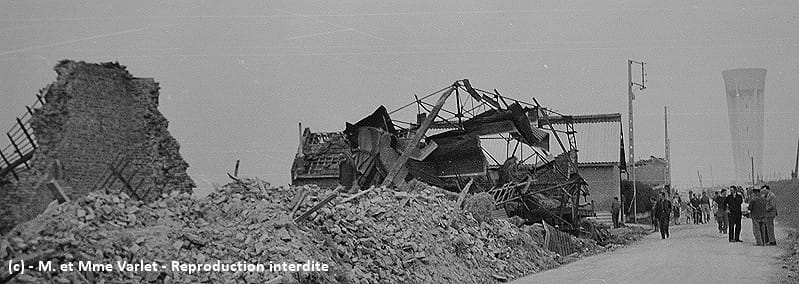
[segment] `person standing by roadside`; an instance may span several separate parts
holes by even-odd
[[[753,232],[757,246],[763,246],[767,244],[769,239],[767,234],[765,221],[767,204],[766,201],[758,188],[754,188],[752,191],[752,195],[748,205],[748,208],[750,212],[750,218],[752,221]]]
[[[650,200],[650,204],[651,208],[650,213],[650,217],[653,227],[653,229],[655,232],[659,231],[659,227],[658,222],[659,221],[656,216],[656,206],[658,201],[657,197],[651,197]]]
[[[680,225],[680,212],[682,207],[681,204],[681,200],[679,196],[675,194],[675,196],[672,202],[672,209],[673,207],[672,213],[673,217],[672,218],[675,225]]]
[[[766,202],[767,206],[766,215],[765,213],[764,223],[766,227],[766,231],[768,238],[766,245],[772,246],[776,246],[776,240],[774,230],[774,219],[778,214],[777,212],[776,201],[777,203],[776,196],[770,189],[769,185],[763,185],[761,192]]]
[[[731,194],[725,198],[725,205],[727,208],[728,219],[729,223],[728,232],[728,236],[729,242],[743,242],[740,240],[741,222],[741,205],[743,202],[743,198],[738,190],[734,186],[730,186]]]
[[[692,212],[690,206],[690,192],[686,200],[681,204],[682,208],[682,212],[685,217],[685,222],[686,224],[690,224],[692,220]]]
[[[701,210],[702,218],[704,221],[704,223],[709,223],[711,219],[710,220],[711,215],[710,204],[710,199],[706,192],[703,191],[700,200],[700,206]]]
[[[614,197],[611,204],[611,211],[613,223],[613,227],[615,228],[619,228],[620,226],[620,221],[619,223],[621,205],[619,200],[618,197]]]
[[[700,204],[700,200],[696,194],[692,194],[690,200],[691,208],[692,212],[692,216],[694,220],[693,224],[701,224],[702,222]]]
[[[719,233],[723,232],[722,228],[722,224],[721,217],[718,213],[718,209],[714,212],[714,216],[717,223]],[[720,199],[720,195],[718,191],[714,192],[713,202],[714,206],[712,207],[718,208],[718,200]]]
[[[728,225],[728,217],[726,211],[726,205],[725,201],[726,197],[726,189],[722,189],[719,195],[714,198],[714,203],[716,203],[716,207],[717,209],[715,213],[719,222],[719,227],[720,233],[726,234]]]
[[[658,223],[662,239],[665,239],[669,237],[669,224],[670,214],[672,210],[672,205],[671,201],[667,198],[665,193],[661,191],[660,197],[656,203],[653,210]]]

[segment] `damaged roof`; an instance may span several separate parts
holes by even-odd
[[[305,128],[302,136],[303,142],[301,146],[301,151],[295,157],[292,167],[292,181],[301,178],[338,178],[339,174],[339,163],[346,158],[344,154],[349,147],[346,140],[345,135],[341,132],[311,132],[310,128]]]
[[[580,164],[616,164],[620,162],[621,156],[621,147],[620,143],[622,143],[621,114],[617,113],[611,114],[603,114],[570,116],[571,120],[577,133],[576,140],[578,152],[578,160]],[[568,120],[564,117],[551,117],[550,122],[557,127],[562,127]],[[557,141],[551,138],[550,142],[553,155],[558,155],[562,153],[559,147],[555,147]],[[565,133],[557,133],[563,141],[567,141]]]

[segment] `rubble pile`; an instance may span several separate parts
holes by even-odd
[[[787,239],[786,238],[787,244],[783,246],[785,247],[787,252],[785,253],[783,258],[784,262],[783,269],[788,270],[787,277],[797,279],[795,278],[799,278],[799,232],[794,229],[790,229]]]
[[[59,272],[42,273],[30,270],[14,279],[22,282],[89,283],[101,282],[148,283],[486,283],[507,280],[553,267],[568,260],[543,247],[543,229],[539,226],[518,227],[505,220],[477,221],[469,211],[457,209],[455,198],[440,189],[415,183],[403,190],[373,188],[358,196],[339,196],[303,221],[295,222],[295,219],[335,192],[312,186],[294,187],[273,187],[259,180],[246,179],[227,185],[199,200],[186,193],[174,192],[146,205],[124,194],[116,195],[94,192],[83,198],[62,204],[53,204],[37,218],[18,226],[0,240],[0,259],[3,263],[42,251],[55,251],[51,258],[55,264],[82,261],[102,263],[153,261],[168,267],[173,260],[183,263],[233,263],[240,261],[265,264],[286,262],[303,263],[309,260],[329,264],[329,272],[270,272],[268,265],[265,272],[201,272],[191,274],[179,271],[135,272]],[[294,205],[302,195],[308,196],[297,209]],[[582,245],[593,250],[597,245],[583,240]]]
[[[0,241],[3,245],[0,256],[3,261],[46,250],[58,250],[54,263],[85,261],[101,263],[152,261],[169,266],[172,261],[184,263],[234,263],[238,261],[267,264],[271,261],[302,263],[309,260],[330,264],[330,272],[301,275],[288,272],[251,272],[193,273],[167,271],[145,272],[55,273],[51,275],[30,271],[15,278],[24,282],[39,283],[51,277],[58,283],[75,283],[109,281],[120,281],[126,283],[263,283],[277,278],[285,279],[287,283],[296,283],[303,279],[312,279],[316,282],[331,283],[342,282],[335,278],[347,277],[326,255],[327,250],[323,249],[321,238],[312,236],[316,232],[298,229],[288,215],[286,205],[297,188],[267,186],[246,188],[230,184],[202,199],[195,199],[186,193],[174,192],[155,202],[146,205],[123,194],[114,196],[94,191],[84,198],[51,207],[34,220],[19,225]]]
[[[479,222],[471,214],[457,209],[454,201],[445,198],[446,194],[438,192],[429,187],[419,192],[407,192],[378,188],[354,202],[343,203],[321,211],[311,224],[331,239],[339,265],[343,265],[359,283],[483,283],[512,278],[546,269],[557,265],[556,255],[546,250],[533,237],[531,230],[521,230],[507,221]]]
[[[635,226],[626,227],[616,228],[610,229],[610,237],[608,241],[611,244],[618,245],[622,245],[630,243],[636,241],[640,240],[648,234],[647,230],[641,227]]]
[[[778,244],[786,250],[783,259],[783,268],[786,272],[786,276],[789,280],[782,280],[785,282],[795,282],[799,275],[799,209],[796,205],[799,201],[799,194],[795,194],[799,188],[799,183],[795,180],[784,180],[769,183],[770,188],[777,197],[777,207],[778,216],[775,218],[778,225],[785,228],[788,233],[784,243],[778,235]]]

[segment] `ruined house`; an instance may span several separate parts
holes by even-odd
[[[196,185],[186,172],[188,165],[180,155],[178,143],[167,130],[168,122],[158,109],[159,101],[159,85],[151,78],[134,77],[122,66],[116,63],[95,64],[65,60],[54,66],[58,79],[41,90],[33,107],[28,107],[15,126],[8,134],[9,140],[1,143],[3,158],[0,162],[0,178],[2,186],[0,194],[0,232],[5,232],[14,224],[36,217],[57,195],[41,185],[56,160],[60,165],[59,177],[66,197],[73,199],[84,196],[91,190],[102,190],[126,194],[145,201],[156,199],[162,194],[174,191],[191,192]]]
[[[298,186],[309,184],[315,184],[327,188],[335,188],[339,182],[339,167],[341,162],[346,159],[344,153],[349,147],[342,132],[311,132],[310,128],[305,128],[300,136],[301,143],[292,165],[291,175],[292,185]]]
[[[347,123],[344,132],[328,133],[311,133],[309,129],[303,133],[302,144],[292,168],[293,184],[302,184],[313,178],[331,184],[335,181],[334,173],[338,170],[340,184],[346,188],[375,186],[395,184],[400,187],[406,182],[414,179],[452,191],[488,192],[492,196],[497,216],[517,215],[534,222],[543,220],[576,231],[576,221],[582,216],[594,215],[588,199],[588,185],[579,173],[577,144],[572,116],[566,116],[540,106],[537,101],[533,104],[500,95],[498,91],[490,92],[473,88],[466,78],[390,112],[382,106],[356,123]],[[552,133],[565,133],[564,142],[558,135],[554,135],[561,154],[553,155],[550,151]],[[402,121],[396,117],[416,117],[416,122]],[[316,146],[317,140],[324,141]],[[313,137],[327,137],[320,140]]]

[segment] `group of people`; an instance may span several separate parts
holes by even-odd
[[[770,189],[767,184],[760,189],[755,188],[749,201],[748,207],[753,225],[753,231],[756,242],[759,246],[767,245],[772,246],[776,245],[776,240],[774,232],[774,220],[777,215],[776,200],[776,196]]]
[[[776,197],[767,184],[759,188],[754,188],[747,195],[741,187],[730,186],[730,193],[728,196],[726,189],[716,192],[713,200],[716,208],[716,219],[718,226],[719,233],[727,234],[729,242],[741,242],[740,237],[742,213],[742,205],[746,199],[748,202],[747,209],[749,212],[749,217],[752,221],[755,240],[757,246],[776,245],[776,240],[774,232],[774,219],[777,215]]]
[[[652,200],[652,222],[655,230],[660,232],[662,239],[669,238],[669,223],[680,225],[681,207],[686,210],[686,223],[703,224],[708,223],[713,215],[718,225],[719,233],[728,234],[728,242],[740,242],[741,221],[743,213],[742,206],[745,200],[749,201],[747,207],[752,224],[756,245],[761,246],[771,246],[776,245],[773,222],[777,214],[776,197],[767,184],[759,188],[753,188],[750,194],[746,194],[742,187],[730,186],[729,196],[726,189],[715,192],[712,201],[705,191],[700,196],[689,191],[689,201],[684,203],[676,193],[673,200],[669,200],[664,192],[661,192],[659,198]]]
[[[710,217],[712,214],[711,208],[710,199],[704,191],[700,196],[689,191],[689,202],[683,205],[689,213],[686,216],[686,223],[693,221],[693,224],[704,224],[710,221]]]

